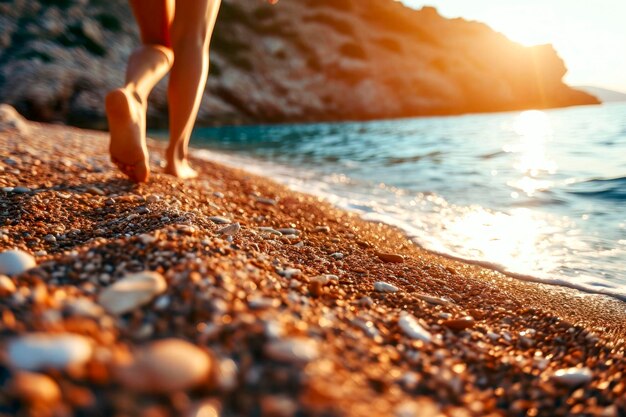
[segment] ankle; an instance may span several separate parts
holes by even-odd
[[[186,147],[179,142],[174,143],[169,145],[166,150],[166,156],[169,161],[175,161],[179,162],[187,160],[187,151]]]

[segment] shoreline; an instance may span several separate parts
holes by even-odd
[[[374,219],[363,218],[367,222],[382,223],[401,232],[419,248],[430,253],[455,261],[466,263],[489,269],[515,279],[549,286],[569,288],[587,295],[611,298],[623,302],[626,309],[626,294],[620,293],[614,287],[607,291],[600,284],[596,289],[589,285],[580,284],[569,281],[564,277],[541,278],[531,274],[509,271],[506,266],[486,260],[472,259],[432,249],[420,243],[418,238],[413,237],[408,229],[414,226],[402,226],[393,224],[394,219],[386,214],[381,217],[386,217],[388,222],[378,216]],[[371,213],[363,213],[358,209],[353,209],[334,202],[336,195],[325,192],[307,191],[304,186],[299,186],[299,183],[306,183],[306,179],[297,177],[298,185],[291,183],[285,178],[289,173],[285,172],[276,174],[269,171],[271,163],[265,161],[257,160],[253,157],[245,155],[244,156],[219,150],[214,150],[208,147],[191,147],[196,153],[196,158],[232,168],[242,170],[250,174],[267,178],[280,184],[297,193],[303,193],[316,198],[320,198],[338,209],[359,214],[362,218]],[[293,167],[284,166],[288,169],[293,169]],[[157,143],[163,139],[158,138]]]
[[[88,415],[102,415],[96,409],[141,416],[151,406],[164,415],[189,415],[200,406],[221,408],[223,415],[395,415],[620,415],[626,411],[626,386],[620,377],[625,371],[626,309],[623,302],[552,285],[521,281],[482,267],[436,255],[418,247],[394,227],[363,220],[316,197],[295,192],[269,179],[208,161],[192,159],[201,176],[186,183],[162,174],[158,167],[148,185],[130,185],[108,162],[106,134],[67,127],[29,124],[24,132],[0,132],[0,148],[13,162],[2,161],[0,201],[2,205],[1,250],[17,247],[35,254],[39,267],[11,279],[17,290],[0,298],[3,313],[1,367],[10,386],[20,374],[4,347],[29,332],[76,333],[87,337],[101,353],[85,361],[82,372],[63,370],[47,373],[63,389],[55,407],[69,407]],[[230,375],[221,365],[201,382],[179,389],[186,399],[174,402],[171,391],[145,393],[117,371],[123,351],[136,359],[142,347],[165,338],[183,339],[207,352],[216,364],[230,364]],[[167,283],[164,295],[122,316],[106,313],[77,316],[69,306],[79,298],[98,304],[103,290],[132,272],[157,271]],[[11,411],[34,405],[15,388],[0,399],[0,405]],[[577,383],[558,379],[558,370],[587,368],[592,372]],[[67,386],[79,387],[91,394],[83,406],[76,401]],[[150,152],[160,159],[161,143],[150,141]],[[241,226],[225,231],[226,219]],[[27,191],[17,193],[5,187],[26,187]],[[97,378],[92,369],[102,369]]]

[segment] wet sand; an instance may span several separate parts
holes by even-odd
[[[58,126],[30,124],[27,131],[0,132],[0,250],[19,249],[35,256],[37,267],[0,280],[0,366],[2,414],[66,416],[310,416],[502,416],[626,415],[626,303],[606,297],[587,295],[574,290],[516,280],[485,268],[444,258],[415,247],[399,231],[385,225],[366,222],[315,197],[293,192],[267,179],[210,162],[192,160],[201,177],[183,182],[161,173],[162,144],[150,142],[154,173],[148,184],[132,185],[108,161],[106,134]]]

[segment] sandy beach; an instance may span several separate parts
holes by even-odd
[[[133,185],[109,163],[107,134],[61,126],[30,124],[0,133],[0,251],[20,250],[33,256],[37,266],[0,278],[0,415],[49,416],[601,416],[626,416],[626,303],[607,297],[590,295],[570,289],[517,280],[479,266],[455,261],[419,249],[396,229],[364,221],[313,196],[295,193],[268,179],[206,161],[192,160],[201,177],[184,182],[161,173],[162,144],[150,141],[154,172],[149,184]]]

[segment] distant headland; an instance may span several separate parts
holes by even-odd
[[[481,23],[441,17],[433,7],[413,10],[391,0],[290,0],[273,7],[257,1],[241,0],[223,0],[211,48],[211,72],[198,124],[266,123],[370,119],[501,111],[534,108],[547,108],[600,103],[593,95],[573,89],[562,82],[567,67],[550,45],[525,47],[513,42]],[[0,4],[0,101],[12,104],[23,114],[34,120],[100,128],[106,127],[102,102],[105,92],[123,82],[125,58],[138,43],[136,28],[125,0],[96,1],[57,0],[7,3]],[[151,97],[149,121],[155,127],[163,127],[167,122],[166,83],[161,83]]]

